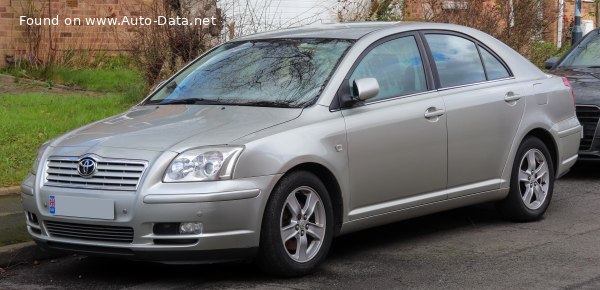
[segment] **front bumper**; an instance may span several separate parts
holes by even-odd
[[[29,176],[22,185],[22,195],[28,230],[35,241],[44,248],[86,254],[112,256],[138,260],[146,260],[169,263],[191,263],[225,261],[251,258],[255,254],[259,244],[262,216],[269,194],[280,175],[271,175],[251,178],[211,182],[156,184],[149,188],[142,187],[136,192],[92,190],[43,186],[39,188],[33,187],[35,176]],[[98,198],[114,200],[114,220],[106,220],[77,217],[56,216],[50,213],[48,202],[50,195],[55,196]],[[200,222],[203,230],[198,234],[166,234],[156,233],[154,226],[158,223],[179,223],[182,222]],[[109,240],[113,236],[128,228],[133,230],[131,241],[126,242]]]

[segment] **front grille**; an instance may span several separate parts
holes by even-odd
[[[64,238],[87,240],[106,242],[129,243],[133,242],[133,228],[129,227],[108,226],[83,224],[49,221],[45,221],[45,226],[50,236]]]
[[[80,158],[72,157],[51,157],[47,162],[45,186],[66,187],[111,190],[121,190],[132,191],[136,190],[140,179],[146,166],[146,161],[95,158],[97,166],[97,170],[92,177],[85,178],[80,176],[77,169]]]
[[[576,106],[576,113],[580,123],[583,127],[583,137],[580,143],[580,150],[590,150],[592,145],[600,116],[600,108],[593,106]]]

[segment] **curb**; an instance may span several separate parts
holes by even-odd
[[[12,186],[10,187],[6,187],[0,188],[0,196],[17,195],[20,193],[20,186]]]
[[[54,258],[66,255],[63,253],[53,252],[49,251],[45,251],[38,247],[35,242],[32,241],[16,244],[0,247],[0,268],[7,268],[18,264],[32,262],[38,260],[42,260]]]

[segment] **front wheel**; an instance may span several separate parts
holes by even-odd
[[[540,139],[533,137],[527,137],[520,146],[517,152],[511,173],[510,190],[507,198],[499,203],[498,206],[502,214],[508,219],[519,222],[523,222],[539,220],[543,216],[549,205],[552,196],[555,177],[553,163],[546,145]]]
[[[284,176],[273,191],[266,207],[262,225],[260,247],[258,262],[259,266],[265,271],[275,275],[288,277],[305,275],[314,270],[324,259],[330,247],[333,236],[333,213],[332,204],[326,188],[320,179],[310,172],[302,171],[296,171]]]

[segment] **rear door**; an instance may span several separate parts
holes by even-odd
[[[425,32],[424,37],[432,59],[436,81],[446,107],[448,134],[448,198],[499,188],[501,183],[500,177],[525,109],[525,95],[532,93],[532,87],[529,83],[517,84],[509,69],[501,59],[482,44],[467,36],[445,32]]]

